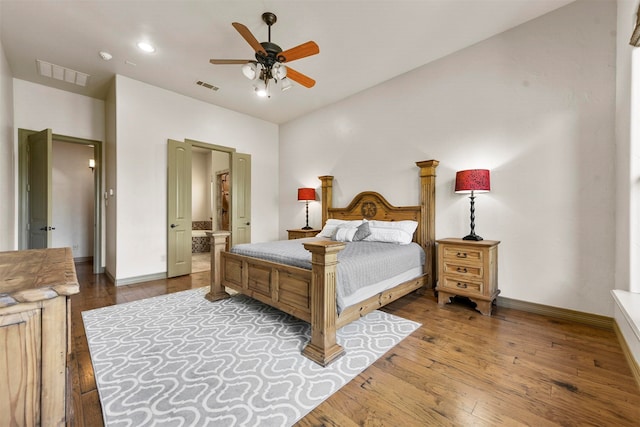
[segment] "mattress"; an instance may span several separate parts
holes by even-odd
[[[338,253],[337,280],[337,288],[336,293],[339,311],[391,287],[422,275],[425,256],[423,249],[417,244],[400,245],[391,243],[358,241],[346,243],[346,247]],[[311,238],[236,245],[231,249],[232,253],[258,258],[274,262],[311,270],[311,253],[304,249],[303,243],[314,241],[326,240],[326,238],[311,237]]]

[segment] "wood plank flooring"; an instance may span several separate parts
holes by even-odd
[[[423,296],[409,295],[383,308],[387,312],[422,323],[421,327],[299,422],[299,426],[485,426],[510,425],[553,426],[640,426],[640,391],[631,373],[614,332],[589,326],[501,307],[494,308],[493,317],[484,317],[463,300],[439,308],[433,295]],[[76,264],[81,293],[72,296],[72,314],[73,356],[70,361],[74,419],[71,425],[97,427],[104,424],[81,315],[81,311],[209,285],[209,272],[115,288],[104,275],[92,275],[90,263]]]

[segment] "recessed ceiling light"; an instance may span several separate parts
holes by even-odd
[[[137,43],[138,48],[148,53],[152,53],[155,52],[155,48],[150,44],[146,42],[142,42],[142,41]]]
[[[100,50],[99,55],[103,60],[108,61],[112,59],[112,55],[109,53],[105,51],[101,51]]]

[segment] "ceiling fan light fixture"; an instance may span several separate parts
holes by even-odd
[[[245,77],[251,80],[255,80],[258,76],[258,69],[256,63],[250,62],[248,62],[242,66],[242,72]]]
[[[267,97],[268,95],[268,85],[265,81],[261,80],[258,80],[254,85],[254,89],[257,96],[260,97]]]
[[[293,84],[292,84],[290,79],[286,78],[283,78],[281,81],[281,91],[285,91],[293,87]]]
[[[277,80],[281,80],[285,78],[287,74],[287,70],[286,66],[285,66],[280,63],[277,63],[273,65],[272,70],[272,74]]]

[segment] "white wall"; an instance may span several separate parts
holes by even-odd
[[[208,221],[212,217],[211,200],[211,155],[207,152],[200,152],[194,151],[192,154],[192,221]]]
[[[13,114],[13,80],[11,71],[5,55],[3,46],[0,39],[0,194],[2,194],[2,203],[0,203],[0,251],[4,251],[17,249],[16,207],[15,158],[14,139]]]
[[[15,133],[17,142],[17,128],[36,130],[51,128],[54,134],[58,134],[80,138],[104,141],[105,128],[104,111],[104,101],[18,79],[14,79]]]
[[[104,244],[105,248],[104,261],[105,271],[110,278],[114,279],[117,268],[117,256],[116,252],[117,246],[117,199],[111,196],[110,190],[117,187],[117,170],[116,145],[117,124],[116,119],[116,101],[115,78],[111,84],[105,102],[105,143],[103,149],[104,154],[103,158],[104,194],[104,232],[105,239]]]
[[[52,234],[52,247],[71,247],[74,258],[93,257],[94,223],[94,172],[89,167],[89,159],[93,159],[93,148],[86,145],[63,142],[54,140],[52,152],[52,219],[56,229]]]
[[[114,190],[117,201],[117,270],[114,277],[124,283],[127,279],[166,272],[166,229],[167,139],[183,140],[188,139],[234,148],[238,151],[252,155],[252,241],[274,240],[278,235],[278,129],[276,125],[171,92],[118,75],[116,79],[117,166],[117,186]]]
[[[476,198],[476,233],[487,239],[500,240],[499,285],[504,297],[610,316],[614,313],[609,291],[614,281],[614,253],[615,153],[614,126],[616,5],[612,2],[578,1],[544,16],[285,125],[280,128],[280,220],[283,229],[304,222],[304,212],[295,201],[295,188],[303,186],[319,187],[317,175],[335,175],[334,198],[336,206],[346,205],[357,192],[370,189],[382,193],[395,205],[418,204],[418,170],[414,162],[433,158],[441,161],[438,171],[436,237],[464,236],[469,230],[469,198],[452,192],[456,170],[485,167],[492,170],[492,191]],[[310,207],[311,225],[320,226],[319,204]]]

